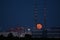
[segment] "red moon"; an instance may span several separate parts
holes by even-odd
[[[37,24],[37,29],[40,29],[38,30],[42,29],[42,24]]]

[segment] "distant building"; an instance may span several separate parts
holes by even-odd
[[[46,37],[49,38],[60,38],[60,27],[58,28],[59,27],[54,27],[52,28],[47,28],[46,31],[47,29],[46,33]],[[44,36],[43,33],[44,33],[43,30],[39,30],[33,29],[32,36],[33,34],[33,38],[34,37],[40,38]]]
[[[47,35],[49,38],[60,38],[60,27],[52,27],[51,30],[46,31],[48,32]]]

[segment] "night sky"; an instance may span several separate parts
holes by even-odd
[[[5,30],[9,28],[19,26],[17,25],[21,26],[25,26],[25,25],[29,26],[34,27],[34,0],[0,0],[0,30]],[[46,16],[47,14],[46,18],[47,22],[47,27],[49,27],[60,26],[60,0],[48,0],[46,1],[47,5],[47,7],[46,5],[47,10]],[[43,21],[44,15],[44,0],[37,0],[38,2],[38,22],[43,24],[45,22]]]

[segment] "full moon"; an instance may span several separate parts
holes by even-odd
[[[37,24],[37,29],[42,29],[42,24]]]

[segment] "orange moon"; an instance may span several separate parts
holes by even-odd
[[[42,29],[42,24],[37,24],[37,29]]]

